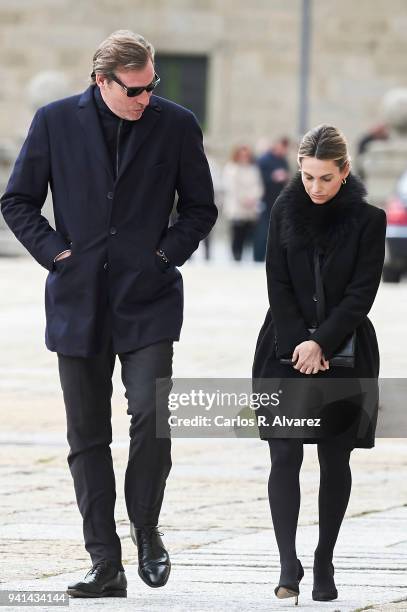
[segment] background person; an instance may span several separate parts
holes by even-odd
[[[362,179],[366,178],[365,174],[366,174],[364,166],[364,157],[366,152],[368,151],[371,144],[379,140],[384,141],[389,139],[389,126],[383,123],[379,123],[371,127],[365,134],[361,136],[357,144],[357,154],[356,161],[358,174]]]
[[[252,152],[248,146],[243,145],[235,148],[230,159],[226,164],[222,174],[223,196],[223,210],[230,223],[231,252],[235,261],[240,261],[245,246],[253,241],[253,230],[258,214],[259,201],[263,193],[263,187],[261,177],[253,158]]]
[[[254,236],[254,260],[258,262],[264,261],[266,250],[267,234],[270,218],[271,209],[276,199],[288,181],[289,177],[289,165],[287,157],[290,145],[290,140],[286,137],[281,137],[272,144],[271,148],[258,158],[257,162],[262,177],[264,188],[264,192],[261,205],[260,213],[257,220]]]

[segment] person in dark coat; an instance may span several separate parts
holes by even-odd
[[[73,478],[78,506],[82,515],[85,546],[92,560],[92,568],[82,581],[68,586],[68,594],[79,597],[126,596],[126,581],[114,516],[116,492],[110,445],[112,440],[111,419],[112,376],[116,357],[119,356],[131,423],[129,456],[125,479],[125,496],[132,538],[138,547],[139,575],[149,587],[161,587],[169,580],[170,560],[157,528],[166,481],[171,468],[171,446],[168,423],[168,396],[171,386],[173,343],[179,339],[183,316],[183,288],[180,267],[209,233],[217,217],[210,172],[203,148],[201,130],[192,112],[152,93],[159,80],[154,68],[154,48],[142,36],[120,29],[102,43],[94,55],[90,86],[83,93],[51,103],[37,111],[1,201],[2,212],[8,225],[38,263],[48,270],[45,295],[47,348],[58,353],[59,371],[67,415],[68,461]],[[52,192],[55,230],[41,214],[49,184]],[[156,436],[156,421],[167,423],[168,437]],[[176,192],[178,196],[176,223],[168,226]]]
[[[293,384],[322,384],[329,392],[320,406],[319,416],[324,426],[320,431],[316,425],[307,432],[307,423],[295,433],[289,424],[282,427],[272,421],[259,428],[261,438],[268,441],[271,458],[269,500],[281,564],[280,582],[275,591],[278,597],[298,596],[303,570],[296,553],[295,540],[300,502],[299,476],[304,443],[317,443],[321,475],[319,494],[319,541],[315,551],[313,598],[322,602],[338,597],[334,580],[333,551],[347,506],[351,489],[350,453],[355,448],[373,448],[378,406],[379,350],[374,328],[368,316],[379,286],[384,259],[386,223],[385,211],[366,203],[366,190],[360,179],[350,172],[350,160],[345,139],[334,126],[320,125],[304,135],[298,153],[299,171],[281,193],[272,209],[267,247],[266,268],[270,307],[258,337],[253,366],[253,387],[257,390],[267,389],[276,380],[291,390]],[[355,367],[334,366],[330,361],[346,339],[356,331]],[[314,265],[316,252],[318,254],[325,297],[325,320],[318,322]],[[307,393],[292,393],[296,405],[285,407],[306,418],[309,405]],[[369,379],[369,409],[366,414],[363,392],[359,392],[361,379]],[[341,381],[349,391],[330,402],[330,390]],[[285,358],[291,359],[291,365],[280,361]]]
[[[259,262],[264,262],[266,253],[267,233],[271,211],[276,199],[288,181],[290,170],[287,158],[290,145],[290,140],[286,137],[281,137],[273,144],[271,148],[258,158],[257,162],[263,182],[263,187],[264,191],[259,215],[256,224],[254,234],[253,253],[254,261]]]

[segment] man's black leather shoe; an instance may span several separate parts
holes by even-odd
[[[170,573],[171,565],[168,553],[165,548],[161,539],[161,535],[155,526],[150,526],[139,528],[134,527],[131,521],[130,526],[131,537],[138,549],[138,556],[139,564],[138,573],[142,580],[149,586],[154,588],[163,586],[167,583]]]
[[[67,592],[71,597],[80,597],[84,598],[91,597],[127,597],[127,580],[124,571],[119,569],[116,565],[109,561],[103,560],[94,564],[83,580],[73,584],[68,585]]]

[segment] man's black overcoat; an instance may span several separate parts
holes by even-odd
[[[203,148],[201,132],[193,113],[167,100],[153,96],[141,119],[134,123],[118,176],[115,180],[93,96],[92,85],[84,93],[51,103],[37,111],[2,199],[2,212],[8,225],[34,258],[49,271],[46,283],[46,344],[49,349],[67,355],[87,357],[96,354],[109,337],[113,337],[113,348],[117,353],[129,351],[166,339],[178,340],[183,318],[183,292],[181,275],[177,267],[185,262],[209,232],[217,217],[211,178]],[[49,185],[52,192],[56,229],[51,227],[41,213]],[[156,251],[162,248],[172,264],[166,272],[157,265]],[[178,195],[178,221],[169,228],[168,223],[176,191]],[[73,255],[52,265],[56,255],[70,246]]]

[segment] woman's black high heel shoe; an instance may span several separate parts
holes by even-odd
[[[330,601],[338,598],[338,593],[334,580],[334,567],[332,563],[318,568],[318,565],[314,564],[314,584],[312,592],[312,598],[316,601]]]
[[[282,599],[293,597],[295,597],[295,605],[298,605],[299,588],[299,584],[304,575],[304,571],[301,562],[297,558],[298,567],[297,578],[295,582],[291,583],[281,583],[276,587],[274,591],[277,598]]]

